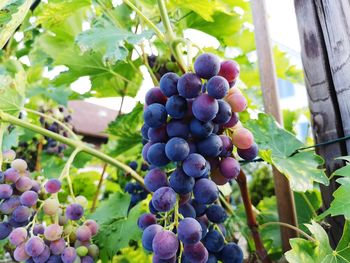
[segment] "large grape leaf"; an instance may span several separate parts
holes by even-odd
[[[4,48],[3,47],[16,29],[22,22],[28,12],[33,0],[9,0],[0,2],[0,49]]]
[[[331,248],[327,234],[323,228],[318,224],[314,222],[311,224],[307,224],[306,226],[313,235],[314,240],[307,240],[299,238],[295,238],[290,240],[290,242],[292,249],[285,253],[286,258],[288,262],[293,263],[307,262],[310,263],[328,263],[335,262],[344,263],[350,261],[350,257],[349,250],[350,252],[349,239],[350,234],[349,227],[349,221],[347,221],[344,227],[343,235],[336,249],[334,250]]]
[[[350,160],[350,156],[344,156],[336,158],[337,159],[346,161],[347,165],[344,166],[339,169],[338,169],[335,171],[334,171],[333,175],[341,176],[346,177],[350,177],[350,164],[349,166]]]
[[[329,181],[323,169],[318,168],[323,164],[323,159],[312,151],[305,151],[297,153],[293,155],[298,148],[304,147],[303,143],[298,140],[295,136],[278,126],[274,119],[270,116],[262,113],[260,113],[257,119],[247,120],[246,125],[252,132],[259,147],[259,155],[267,162],[273,165],[283,174],[289,179],[292,190],[297,191],[304,192],[313,188],[313,182],[317,182],[328,186]]]

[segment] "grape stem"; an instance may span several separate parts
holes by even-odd
[[[106,162],[103,167],[102,173],[101,173],[99,181],[96,192],[95,193],[92,204],[90,211],[91,213],[95,211],[96,206],[98,197],[100,192],[100,190],[102,186],[104,176],[106,171],[107,166]]]
[[[257,222],[256,217],[253,211],[248,189],[247,185],[247,181],[245,173],[241,170],[239,175],[236,180],[238,184],[240,189],[243,202],[247,218],[247,224],[250,229],[255,244],[256,252],[258,256],[263,263],[271,263],[271,261],[268,256],[267,252],[263,244],[259,231],[259,226]]]
[[[10,123],[35,132],[54,139],[62,143],[74,148],[80,148],[81,151],[86,153],[99,159],[113,166],[121,169],[128,173],[139,183],[144,187],[144,182],[142,177],[127,165],[91,147],[80,141],[78,141],[68,138],[45,129],[41,127],[19,119],[13,116],[2,111],[0,111],[0,121]]]

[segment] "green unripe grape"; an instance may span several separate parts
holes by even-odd
[[[75,232],[75,230],[73,226],[72,225],[68,225],[64,227],[63,234],[65,236],[69,235],[73,232]]]
[[[50,199],[45,200],[43,206],[43,210],[46,215],[50,215],[51,216],[56,215],[59,210],[59,203],[57,199],[50,198]]]
[[[81,263],[81,260],[79,256],[77,256],[74,261],[73,263]]]
[[[89,256],[94,257],[92,258],[97,258],[99,254],[99,249],[97,245],[93,244],[91,244],[88,248],[88,252]]]
[[[16,155],[16,152],[10,149],[10,150],[5,151],[3,152],[3,156],[4,162],[11,162],[15,159]]]
[[[79,246],[81,247],[76,248],[76,251],[79,256],[82,257],[86,256],[88,253],[88,248],[84,246]]]
[[[170,71],[176,71],[176,64],[173,62],[167,62],[166,64],[166,68]]]
[[[76,203],[80,204],[83,208],[87,208],[88,204],[88,199],[87,201],[86,197],[79,195],[81,196],[77,196],[76,199]]]

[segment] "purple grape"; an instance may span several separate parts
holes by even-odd
[[[35,192],[39,193],[41,189],[41,185],[37,182],[38,181],[32,180],[32,186],[31,190]]]
[[[164,126],[163,126],[156,128],[150,128],[148,131],[148,137],[149,139],[152,143],[165,142],[168,140],[168,136],[165,124]]]
[[[64,250],[66,246],[66,243],[64,239],[62,238],[59,239],[51,242],[50,243],[50,249],[52,254],[56,255],[60,255]]]
[[[158,214],[159,211],[155,209],[152,203],[153,202],[149,202],[149,206],[148,204],[150,213],[154,214],[154,215]]]
[[[199,217],[205,214],[206,209],[206,205],[205,205],[201,203],[200,203],[194,199],[192,199],[191,202],[191,204],[195,210],[196,214],[196,217]]]
[[[219,73],[217,74],[225,78],[228,82],[232,83],[236,82],[235,81],[238,77],[240,70],[238,63],[232,60],[229,60],[221,62]]]
[[[53,178],[55,179],[51,179],[46,182],[45,186],[45,190],[49,193],[53,194],[59,192],[59,191],[61,188],[61,184],[60,180]]]
[[[149,139],[148,136],[148,132],[150,128],[147,124],[143,124],[142,128],[141,129],[141,133],[143,138],[148,140]]]
[[[202,176],[205,173],[206,169],[206,162],[205,158],[202,155],[195,153],[191,154],[184,160],[184,161],[182,165],[184,172],[189,176],[197,178]]]
[[[12,228],[11,224],[10,224],[6,222],[0,222],[0,240],[2,240],[8,237],[10,234],[12,230]]]
[[[188,143],[183,139],[178,137],[174,137],[167,142],[165,148],[165,152],[168,159],[174,162],[182,161],[188,157],[190,151]]]
[[[204,53],[197,57],[197,58],[194,63],[194,69],[197,75],[202,78],[207,79],[209,79],[218,74],[220,69],[220,63],[219,59],[216,55],[208,53]]]
[[[11,196],[10,198],[6,200],[2,203],[0,205],[0,212],[3,214],[7,214],[7,215],[11,214],[14,210],[16,208],[20,205],[20,198],[17,196]]]
[[[13,255],[15,260],[19,262],[25,261],[29,259],[30,256],[26,253],[25,248],[25,244],[23,243],[16,247],[16,248]]]
[[[156,224],[157,221],[155,216],[153,214],[145,213],[146,214],[142,214],[138,219],[138,223],[137,221],[138,227],[142,230],[143,230],[149,226],[153,224]]]
[[[206,86],[207,91],[209,95],[217,99],[221,99],[225,97],[228,93],[229,89],[229,84],[227,80],[224,77],[220,76],[215,76],[211,78],[210,78],[207,83]]]
[[[28,234],[26,229],[24,227],[20,227],[13,230],[9,236],[9,240],[11,244],[17,246],[24,242],[27,238]]]
[[[222,100],[218,100],[219,109],[217,113],[215,118],[213,120],[214,123],[221,124],[225,124],[229,122],[231,118],[232,114],[231,107],[226,101]]]
[[[180,77],[177,84],[177,89],[179,94],[183,97],[187,99],[193,98],[197,97],[200,93],[202,84],[201,80],[196,74],[192,73],[186,73]]]
[[[159,88],[155,87],[148,90],[145,96],[145,101],[148,106],[155,103],[162,104],[164,105],[166,103],[167,99],[166,97]]]
[[[200,94],[194,101],[192,107],[192,111],[194,115],[197,119],[201,121],[206,122],[213,120],[216,116],[219,110],[219,106],[218,101],[207,94]]]
[[[162,259],[169,259],[175,256],[179,247],[179,244],[177,236],[172,232],[167,230],[164,230],[159,232],[154,236],[152,244],[153,251],[155,255]]]
[[[201,141],[197,143],[197,148],[199,153],[204,156],[213,157],[217,157],[222,152],[223,148],[223,143],[221,139],[218,135],[214,134],[212,134],[207,138],[206,138]]]
[[[90,240],[92,236],[91,232],[89,227],[85,225],[84,225],[77,227],[76,234],[77,240],[82,241],[80,242],[85,242]]]
[[[94,263],[95,262],[93,258],[89,256],[85,256],[81,258],[81,263]]]
[[[177,259],[176,255],[173,257],[169,259],[162,259],[158,257],[160,256],[154,255],[153,255],[152,259],[152,263],[174,263],[178,262],[175,260]]]
[[[201,225],[202,231],[202,240],[206,236],[208,232],[209,222],[205,215],[204,216],[198,217],[196,219],[199,223]]]
[[[84,211],[83,207],[79,204],[71,204],[67,207],[66,212],[66,217],[71,220],[78,220],[84,215]]]
[[[184,245],[189,244],[195,244],[199,242],[201,240],[202,236],[202,229],[200,225],[194,218],[188,217],[180,221],[179,225],[177,230],[179,239],[183,242]]]
[[[154,168],[147,173],[144,179],[144,182],[146,187],[149,191],[154,192],[161,187],[168,186],[168,182],[166,174],[162,170],[158,168]]]
[[[237,113],[233,112],[231,112],[232,115],[229,121],[222,126],[225,128],[231,128],[235,126],[238,122],[239,121]]]
[[[166,123],[167,117],[167,113],[165,108],[162,104],[156,103],[149,105],[145,110],[143,115],[145,123],[150,127],[152,128],[156,128],[161,126]]]
[[[14,183],[18,180],[20,176],[17,170],[13,168],[11,168],[7,169],[4,173],[5,179],[5,181]]]
[[[253,144],[250,148],[246,149],[237,149],[237,152],[240,157],[245,160],[249,161],[253,160],[257,157],[258,153],[258,147],[256,143],[253,143]]]
[[[195,184],[193,193],[195,198],[199,203],[206,204],[210,204],[216,201],[219,195],[219,192],[217,187],[215,183],[212,181],[208,179],[203,178],[203,179],[198,180]]]
[[[243,253],[241,249],[237,244],[233,243],[229,243],[224,246],[224,247],[220,252],[220,256],[223,263],[242,263],[243,261]]]
[[[72,247],[67,247],[67,249],[66,247],[61,255],[61,259],[63,262],[64,263],[73,263],[75,260],[77,256],[76,250]]]
[[[177,120],[173,119],[167,124],[166,130],[167,128],[167,133],[170,138],[175,137],[179,137],[185,139],[187,139],[189,136],[189,129],[188,125],[181,120]]]
[[[153,145],[151,142],[146,143],[143,147],[142,152],[142,156],[145,161],[148,162],[147,156],[149,148]]]
[[[50,250],[48,246],[45,246],[44,251],[38,256],[32,258],[35,263],[40,263],[45,262],[49,259],[50,255]]]
[[[169,180],[171,188],[177,193],[180,194],[186,194],[192,192],[195,183],[195,179],[194,178],[187,175],[184,172],[181,168],[178,168],[174,171],[173,171],[170,177],[170,180]]]
[[[95,220],[89,219],[85,221],[84,224],[85,226],[86,224],[87,228],[88,226],[91,232],[91,235],[94,236],[98,233],[99,227],[98,223]]]
[[[32,187],[32,180],[28,177],[24,176],[20,176],[20,178],[16,181],[15,185],[18,191],[24,192],[30,190]]]
[[[19,206],[13,211],[12,216],[12,217],[15,221],[16,222],[21,223],[27,221],[30,216],[30,209],[28,207],[24,206]]]
[[[196,216],[196,212],[192,205],[188,202],[188,203],[181,204],[179,207],[179,212],[182,216],[186,218],[187,217],[195,218]]]
[[[13,190],[11,186],[7,184],[0,184],[0,199],[7,199],[11,197],[13,193]]]
[[[51,255],[46,263],[62,263],[63,261],[61,259],[60,255]]]
[[[33,228],[33,234],[35,235],[44,234],[44,230],[45,230],[44,226],[41,224],[35,224]]]
[[[206,263],[208,259],[208,252],[207,250],[201,242],[199,242],[195,244],[188,244],[184,246],[184,248],[183,255],[192,263]]]
[[[227,158],[223,158],[220,163],[220,171],[223,176],[229,180],[237,178],[240,172],[240,166],[239,162],[235,159],[231,157],[225,157]]]
[[[37,203],[38,199],[38,194],[36,192],[32,191],[25,191],[20,197],[20,201],[22,205],[30,207],[34,206]]]
[[[61,238],[63,232],[63,228],[57,224],[52,224],[48,226],[45,229],[44,233],[44,237],[49,241],[53,241],[57,240]]]
[[[152,198],[152,203],[155,209],[161,212],[166,212],[171,210],[174,206],[176,202],[176,194],[172,188],[168,187],[162,187],[155,191],[155,192]]]
[[[213,123],[211,121],[207,122],[203,122],[196,119],[193,119],[190,123],[190,131],[192,135],[193,136],[200,139],[208,137],[213,131],[214,127]]]
[[[165,144],[163,143],[156,143],[152,145],[151,145],[147,153],[147,159],[149,163],[158,167],[164,166],[168,164],[169,162],[169,160],[166,155],[165,150]]]
[[[25,251],[28,255],[32,257],[36,257],[40,255],[44,250],[45,249],[45,245],[44,241],[40,238],[36,236],[32,236],[25,244]]]
[[[222,140],[223,146],[222,150],[219,156],[222,157],[227,157],[232,156],[233,146],[233,144],[231,138],[225,135],[219,135],[220,139]]]
[[[208,259],[206,263],[217,263],[218,261],[217,257],[213,254],[209,254],[209,255]]]
[[[154,237],[157,233],[162,231],[162,227],[160,225],[154,224],[149,226],[144,230],[142,237],[142,244],[145,250],[150,251],[148,252],[153,252],[152,244],[153,242]]]
[[[167,72],[169,73],[164,74],[160,80],[159,84],[161,92],[164,94],[168,97],[178,94],[177,88],[177,84],[179,79],[179,76],[175,73],[171,72]]]
[[[222,206],[214,204],[214,205],[209,206],[206,210],[206,214],[208,219],[212,222],[217,224],[222,223],[227,219],[227,215],[226,212]]]
[[[168,100],[166,104],[166,110],[169,115],[173,118],[176,119],[180,119],[184,117],[187,112],[187,100],[181,96],[177,95],[172,95]]]

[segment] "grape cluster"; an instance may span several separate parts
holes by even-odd
[[[29,171],[27,169],[27,163],[21,159],[14,159],[16,154],[12,151],[4,153],[5,160],[14,157],[10,167],[4,173],[0,172],[0,240],[7,238],[14,250],[12,255],[14,259],[19,262],[31,262],[40,263],[49,262],[53,263],[94,262],[98,255],[99,251],[98,247],[91,242],[91,238],[98,233],[98,224],[93,220],[83,220],[84,208],[87,204],[86,198],[82,196],[75,197],[75,203],[67,204],[61,204],[58,199],[58,193],[61,189],[61,181],[57,179],[48,179],[42,188],[41,183],[31,178]],[[40,200],[41,197],[47,197],[47,200]]]
[[[206,53],[199,56],[194,63],[195,73],[186,73],[180,77],[171,71],[161,78],[159,88],[155,87],[148,91],[145,99],[144,124],[141,130],[145,143],[142,152],[143,159],[150,164],[150,169],[144,180],[146,188],[154,193],[149,206],[150,213],[142,215],[139,219],[138,226],[143,230],[142,243],[145,249],[154,253],[152,262],[177,262],[177,258],[181,258],[181,262],[201,263],[210,262],[238,263],[243,261],[243,253],[235,243],[226,243],[225,238],[225,229],[223,224],[227,217],[226,211],[216,203],[220,194],[217,185],[223,185],[239,176],[240,166],[233,152],[245,160],[252,160],[257,156],[258,150],[251,132],[241,125],[237,113],[246,109],[247,101],[239,89],[234,86],[239,74],[239,65],[233,61],[224,61],[220,63],[219,59],[213,54]],[[169,168],[175,163],[177,167],[169,172]]]

